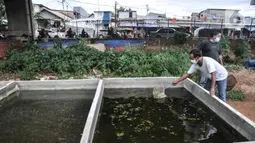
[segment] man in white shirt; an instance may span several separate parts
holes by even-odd
[[[216,84],[219,91],[219,98],[225,102],[226,102],[226,97],[227,79],[228,73],[226,69],[219,63],[213,59],[209,57],[202,57],[200,52],[198,49],[194,49],[190,51],[190,59],[193,64],[190,68],[188,72],[181,77],[172,83],[175,85],[179,83],[180,81],[184,80],[190,76],[193,73],[200,71],[209,78],[206,83],[204,88],[209,91],[210,91],[210,95],[213,96],[215,93],[214,88]]]

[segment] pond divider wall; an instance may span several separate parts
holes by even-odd
[[[36,80],[32,81],[18,81],[16,82],[18,85],[21,91],[42,90],[77,90],[96,89],[99,80],[97,79],[89,79],[85,80],[48,80],[40,81]]]
[[[141,88],[150,88],[161,87],[165,85],[171,85],[174,80],[176,80],[176,78],[174,77],[151,77],[147,78],[106,78],[104,79],[105,87],[106,88]],[[171,88],[183,88],[183,82],[175,86]]]
[[[199,86],[194,82],[191,80],[189,79],[184,81],[184,88],[190,92],[191,93],[204,104],[208,107],[221,118],[225,121],[233,128],[237,130],[238,132],[249,140],[251,140],[255,141],[255,126],[254,122],[253,122],[247,118],[239,112],[224,102],[219,99],[218,97],[214,96],[213,97],[209,96],[209,92]]]
[[[100,109],[103,96],[104,90],[104,85],[103,80],[99,80],[99,81],[95,95],[89,112],[85,126],[83,132],[82,137],[80,143],[92,143],[94,135],[94,132],[96,128],[98,117]]]
[[[15,82],[8,82],[10,83],[6,83],[6,85],[2,86],[0,89],[0,103],[4,102],[2,101],[11,97],[8,96],[11,95],[16,92],[19,91],[19,88]]]
[[[92,143],[93,137],[97,122],[102,100],[104,91],[104,89],[115,89],[146,88],[150,88],[161,87],[162,85],[169,84],[169,85],[177,78],[171,77],[147,77],[145,78],[106,78],[102,80],[98,79],[76,80],[56,80],[34,81],[26,81],[4,82],[0,82],[0,85],[6,84],[0,88],[0,101],[13,93],[17,91],[25,91],[48,90],[77,90],[96,89],[96,91],[90,110],[83,132],[82,137],[80,143]],[[180,85],[173,87],[169,88],[176,89],[182,89],[184,88],[192,94],[204,104],[233,128],[246,138],[251,141],[255,141],[255,123],[250,120],[243,115],[227,104],[223,102],[217,97],[213,96],[213,97],[210,96],[208,91],[205,90],[197,84],[191,80],[187,79],[179,84]]]

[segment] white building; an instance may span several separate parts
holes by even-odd
[[[47,7],[41,4],[34,4],[33,7],[34,13],[34,17],[36,21],[35,28],[36,26],[36,29],[44,28],[59,27],[64,27],[64,22],[69,21],[73,19],[74,19],[75,15],[76,14],[72,11],[68,11],[54,10]]]
[[[137,18],[137,12],[135,11],[119,11],[118,14],[118,19],[121,20],[136,20]]]
[[[207,22],[218,23],[223,23],[240,24],[244,24],[244,17],[240,14],[239,13],[240,10],[232,9],[207,9],[199,13],[199,19]]]

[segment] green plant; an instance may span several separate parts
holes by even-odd
[[[184,44],[187,40],[187,35],[183,33],[179,32],[176,32],[174,35],[174,40],[176,44]]]
[[[227,56],[227,55],[230,51],[230,47],[231,49],[230,44],[231,44],[229,39],[223,37],[222,39],[221,37],[220,43],[222,50],[222,52],[223,56]]]
[[[101,53],[97,50],[84,45],[82,42],[80,42],[66,48],[60,48],[60,45],[56,44],[55,48],[51,49],[44,49],[39,47],[33,43],[28,43],[24,45],[22,49],[10,48],[7,51],[5,58],[7,60],[2,60],[0,65],[1,71],[12,73],[20,73],[23,80],[28,78],[32,79],[40,73],[55,73],[61,75],[68,73],[73,74],[89,74],[93,68],[93,67],[97,66],[99,57]]]
[[[236,71],[243,69],[244,69],[243,65],[239,64],[225,64],[224,66],[229,72]]]
[[[142,69],[141,66],[147,65],[149,61],[148,62],[148,58],[146,54],[146,53],[140,50],[130,49],[126,49],[126,50],[119,53],[118,52],[118,57],[116,70],[116,74],[117,74],[124,77],[134,77],[141,76],[141,72],[145,72],[143,71],[148,69]]]
[[[99,70],[103,72],[104,75],[107,75],[111,73],[115,72],[115,71],[118,67],[118,62],[117,64],[118,59],[118,56],[116,52],[114,51],[108,50],[106,51],[101,54],[99,59],[100,59],[98,63]]]
[[[76,78],[86,78],[86,75],[93,75],[94,71],[95,70],[104,76],[136,77],[168,76],[180,76],[188,70],[190,63],[186,49],[181,49],[177,47],[173,49],[167,49],[160,52],[146,52],[142,50],[128,48],[124,51],[118,53],[114,51],[110,51],[101,52],[93,48],[89,47],[82,41],[74,44],[66,48],[61,48],[61,41],[55,41],[55,45],[54,48],[48,49],[38,47],[36,43],[34,42],[24,44],[22,49],[11,47],[8,49],[4,59],[0,60],[0,70],[3,72],[20,74],[21,79],[33,79],[41,73],[50,73],[56,75],[61,79]]]
[[[230,100],[237,101],[243,101],[245,98],[245,94],[240,90],[232,90],[227,92],[227,96]]]
[[[62,41],[59,39],[55,39],[54,43],[54,47],[52,47],[57,49],[59,48],[62,48]]]
[[[249,41],[241,40],[240,44],[235,48],[234,53],[236,56],[238,58],[243,61],[244,60],[250,59],[251,55],[251,51],[250,46],[248,42]]]
[[[190,79],[196,82],[197,83],[201,82],[200,81],[200,76],[199,72],[195,73],[190,76]]]

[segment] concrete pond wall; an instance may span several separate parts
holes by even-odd
[[[98,79],[76,80],[58,80],[36,81],[22,81],[0,82],[0,103],[5,101],[9,99],[13,96],[15,92],[20,91],[39,91],[46,90],[44,91],[67,90],[89,90],[94,89],[96,90],[84,128],[80,142],[83,143],[92,143],[95,130],[101,105],[102,99],[104,95],[104,89],[133,89],[131,88],[139,89],[160,87],[164,84],[170,84],[177,78],[173,77],[150,77],[146,78],[112,78]],[[250,120],[237,111],[233,108],[216,97],[211,97],[208,92],[202,88],[197,84],[191,80],[187,79],[172,89],[185,89],[205,105],[218,116],[222,119],[229,125],[250,141],[255,141],[255,123]]]

